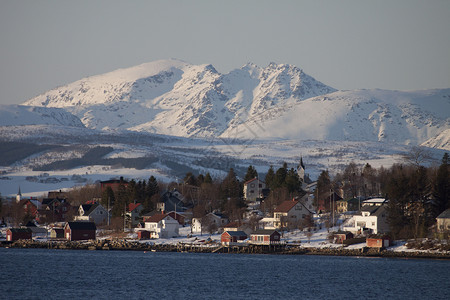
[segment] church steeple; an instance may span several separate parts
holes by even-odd
[[[300,161],[300,162],[298,166],[297,167],[297,173],[301,181],[302,180],[304,182],[305,171],[305,167],[301,156]]]
[[[20,186],[19,187],[18,192],[16,196],[16,202],[20,202],[22,198],[22,196]]]

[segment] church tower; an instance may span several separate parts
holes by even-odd
[[[305,167],[301,156],[300,161],[300,162],[298,166],[297,167],[297,173],[299,177],[299,179],[303,182],[304,182],[305,172]]]
[[[16,196],[16,202],[20,202],[22,200],[22,196],[20,186],[19,185],[19,189],[18,192]]]

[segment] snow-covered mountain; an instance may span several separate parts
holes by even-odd
[[[238,132],[240,138],[271,138],[275,137],[283,139],[352,141],[375,141],[414,145],[419,145],[430,139],[435,140],[433,144],[429,142],[432,147],[448,149],[448,145],[450,122],[450,89],[408,92],[376,90],[339,91],[267,110],[245,123],[229,127],[221,136],[232,137]]]
[[[450,89],[407,92],[379,90],[338,91],[314,79],[295,66],[271,63],[264,69],[251,63],[222,75],[211,65],[193,65],[177,60],[162,60],[83,79],[55,89],[27,101],[24,105],[62,108],[78,117],[87,128],[100,130],[118,129],[163,134],[176,136],[208,138],[221,137],[251,139],[271,139],[275,138],[305,140],[377,141],[403,144],[418,145],[430,141],[427,145],[447,149],[441,142],[449,139],[450,119]]]
[[[312,97],[329,93],[336,90],[317,81],[295,66],[270,64],[266,69],[252,64],[248,64],[227,74],[219,74],[212,65],[193,65],[176,60],[165,60],[140,65],[132,68],[118,70],[102,75],[86,78],[65,86],[52,90],[26,102],[25,105],[53,107],[63,108],[79,117],[87,127],[95,129],[105,129],[116,128],[189,137],[208,137],[217,136],[224,132],[230,125],[239,124],[271,108],[286,104],[291,104]]]
[[[19,105],[0,105],[0,126],[33,125],[55,125],[75,127],[84,127],[84,126],[80,119],[63,109],[57,108],[38,107]]]

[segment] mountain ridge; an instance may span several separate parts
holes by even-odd
[[[438,142],[445,140],[450,124],[448,113],[450,109],[450,89],[441,89],[406,92],[374,89],[370,90],[339,91],[320,82],[293,65],[270,63],[265,69],[250,62],[225,74],[221,74],[210,64],[194,65],[179,60],[171,59],[147,63],[85,78],[62,87],[57,88],[27,101],[23,105],[61,108],[78,117],[87,128],[102,130],[129,130],[185,137],[214,138],[265,138],[355,140],[377,141],[419,145],[434,138],[428,145],[443,146]],[[257,123],[267,123],[263,131]],[[445,136],[437,138],[441,133]]]

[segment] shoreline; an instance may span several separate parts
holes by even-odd
[[[266,254],[289,255],[313,255],[336,256],[370,257],[391,258],[403,258],[407,259],[411,258],[430,259],[450,259],[450,253],[436,252],[412,251],[395,251],[383,249],[365,247],[358,249],[334,248],[319,248],[295,246],[275,246],[259,245],[231,246],[227,247],[215,244],[189,244],[185,243],[173,244],[148,244],[135,241],[115,240],[81,241],[44,241],[21,240],[13,242],[8,242],[4,241],[0,242],[0,248],[32,248],[49,249],[72,250],[132,251],[155,252],[205,253],[242,254]]]

